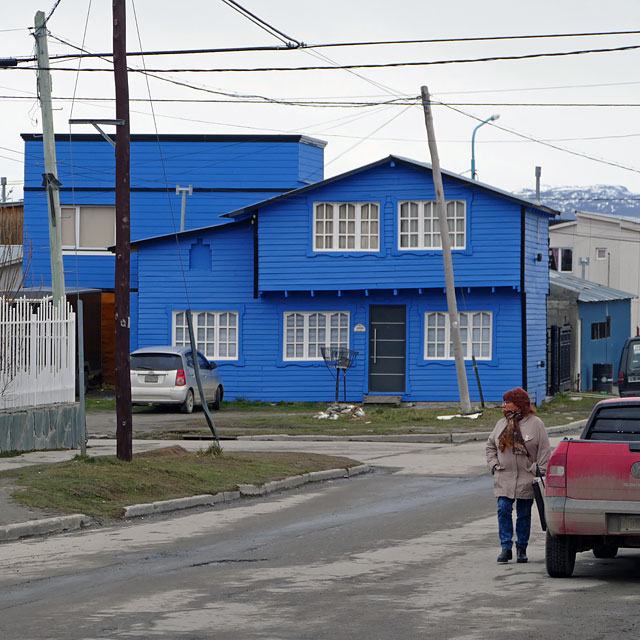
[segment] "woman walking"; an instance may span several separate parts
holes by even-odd
[[[498,524],[501,547],[501,552],[497,559],[498,563],[505,563],[512,559],[513,529],[512,511],[514,502],[516,503],[516,537],[517,563],[524,563],[528,561],[526,552],[530,534],[531,518],[531,510],[534,496],[532,482],[536,475],[536,468],[544,476],[551,450],[545,425],[535,414],[535,409],[531,404],[528,393],[520,387],[508,391],[503,396],[502,410],[504,417],[498,421],[487,441],[486,448],[487,463],[494,479],[494,493],[497,499]]]

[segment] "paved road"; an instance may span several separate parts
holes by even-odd
[[[574,580],[550,580],[544,571],[542,534],[536,525],[528,565],[496,565],[498,546],[490,479],[482,470],[482,444],[474,443],[456,446],[356,443],[357,451],[344,451],[345,443],[306,443],[305,448],[346,453],[379,467],[371,476],[333,482],[222,508],[180,515],[165,520],[145,519],[129,525],[0,545],[0,637],[14,639],[174,638],[259,639],[457,639],[636,639],[640,631],[638,583],[639,553],[624,551],[618,560],[600,561],[581,553]],[[230,443],[226,449],[298,447],[303,443]]]

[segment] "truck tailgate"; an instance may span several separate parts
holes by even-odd
[[[640,501],[640,442],[622,442],[578,440],[568,442],[566,477],[567,498],[581,500]]]

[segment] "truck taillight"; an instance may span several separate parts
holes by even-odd
[[[185,371],[182,369],[178,370],[177,369],[175,384],[177,386],[185,386],[186,384],[186,378]]]
[[[547,469],[546,479],[548,487],[565,488],[566,486],[566,453],[558,454],[560,453],[556,453],[551,456]]]
[[[623,370],[619,370],[618,377],[618,384],[624,384],[625,380],[624,379],[624,374]]]

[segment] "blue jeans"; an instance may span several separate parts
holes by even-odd
[[[499,497],[497,502],[498,506],[497,512],[498,516],[499,534],[501,545],[503,549],[511,549],[513,536],[513,521],[512,517],[513,503],[516,502],[516,512],[517,516],[516,525],[516,546],[525,549],[527,547],[530,535],[531,519],[531,514],[533,499],[517,499],[517,501],[506,497]]]

